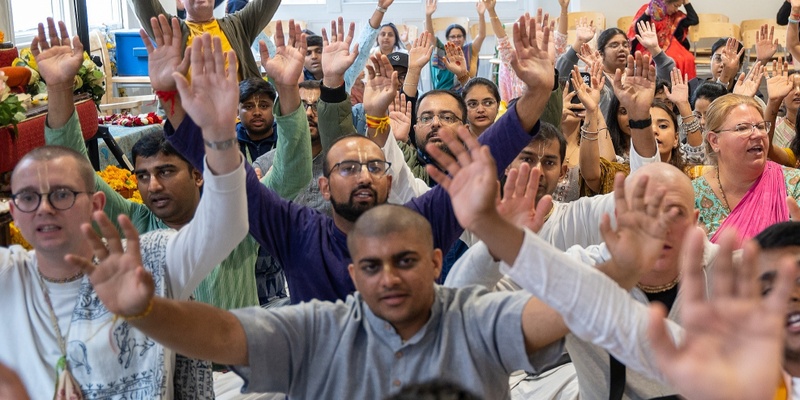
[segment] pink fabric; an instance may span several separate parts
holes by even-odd
[[[764,171],[740,202],[725,219],[712,237],[711,242],[716,243],[724,230],[734,228],[738,231],[737,248],[741,248],[743,243],[755,236],[768,226],[780,222],[786,221],[790,218],[785,201],[787,194],[786,184],[781,166],[771,161],[767,161]]]

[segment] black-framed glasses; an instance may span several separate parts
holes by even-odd
[[[359,175],[364,166],[370,174],[375,177],[382,177],[390,167],[391,163],[386,161],[378,160],[373,160],[363,163],[356,161],[344,161],[334,164],[330,171],[338,170],[339,175],[343,177],[351,177]]]
[[[769,131],[771,127],[771,122],[765,121],[757,123],[742,123],[738,124],[734,127],[729,129],[721,129],[716,132],[732,132],[740,136],[750,135],[757,130],[765,133]]]
[[[317,110],[317,103],[315,102],[306,102],[305,100],[301,101],[301,102],[305,110],[308,110],[309,108],[313,111],[316,112]]]
[[[481,105],[485,108],[490,108],[494,107],[497,103],[495,100],[491,99],[486,99],[481,101],[473,100],[467,101],[466,104],[467,108],[471,109],[475,109],[480,105]]]
[[[19,211],[28,213],[36,211],[39,207],[41,203],[42,197],[46,195],[48,201],[53,209],[62,211],[70,209],[75,203],[77,195],[88,192],[81,192],[65,188],[61,188],[47,193],[40,193],[33,191],[23,191],[10,195],[15,206]]]
[[[418,123],[421,125],[428,125],[433,123],[434,118],[438,118],[441,124],[451,125],[462,121],[454,113],[450,112],[442,112],[437,115],[429,114],[424,114],[418,117]]]

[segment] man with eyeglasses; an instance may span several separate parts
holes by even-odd
[[[60,146],[43,146],[25,155],[15,167],[11,179],[12,201],[10,207],[15,223],[34,250],[29,252],[18,246],[0,249],[0,301],[3,305],[3,325],[0,329],[0,361],[17,371],[34,399],[54,398],[54,392],[67,389],[66,380],[74,384],[74,388],[61,395],[71,399],[79,393],[85,398],[206,398],[214,390],[208,363],[186,360],[130,326],[128,321],[142,315],[135,313],[112,313],[99,302],[94,286],[78,267],[68,262],[68,255],[92,258],[93,246],[82,237],[82,232],[90,231],[92,219],[107,232],[116,232],[114,225],[102,212],[107,198],[104,192],[96,190],[95,174],[87,158],[80,152]],[[186,111],[199,118],[204,127],[200,133],[204,144],[204,193],[191,220],[180,230],[155,230],[125,244],[129,250],[141,253],[143,268],[154,277],[154,295],[187,300],[198,285],[246,236],[246,227],[243,159],[237,148],[233,118],[237,94],[234,74],[226,81],[224,72],[211,78],[203,75],[204,65],[192,62],[195,73],[191,85],[186,84],[180,89],[203,95],[182,97]],[[72,99],[72,77],[82,61],[82,48],[77,40],[69,41],[64,23],[60,24],[60,39],[51,18],[49,42],[45,36],[42,24],[31,48],[51,86],[51,96]],[[62,59],[61,69],[52,74],[53,63],[43,61],[50,57]],[[194,50],[202,55],[201,46],[210,43],[205,36],[195,41]],[[117,221],[121,226],[134,229],[129,217],[120,217]],[[57,114],[48,115],[48,124],[64,116]],[[221,56],[211,63],[222,63]],[[70,76],[68,86],[63,79]]]

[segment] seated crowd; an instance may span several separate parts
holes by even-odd
[[[228,3],[232,13],[216,20],[211,1],[183,0],[181,18],[167,14],[158,0],[130,0],[141,24],[151,84],[166,116],[163,132],[143,137],[131,150],[142,205],[123,198],[93,172],[72,96],[73,80],[83,61],[84,44],[51,19],[41,24],[30,46],[50,95],[44,145],[23,156],[11,175],[11,215],[33,250],[0,247],[0,300],[10,321],[0,331],[0,399],[174,399],[245,398],[413,399],[800,399],[800,283],[796,279],[800,237],[800,189],[798,116],[800,80],[781,57],[766,69],[777,50],[770,39],[757,42],[758,59],[745,74],[742,44],[735,38],[721,38],[712,46],[710,79],[698,77],[686,32],[699,18],[687,0],[654,0],[641,7],[627,32],[617,28],[598,30],[592,21],[577,21],[574,43],[567,43],[567,0],[560,0],[561,16],[524,14],[508,33],[496,13],[496,0],[479,0],[477,36],[458,24],[447,26],[443,43],[432,24],[438,0],[425,0],[425,30],[413,40],[385,19],[394,0],[381,0],[361,33],[340,17],[319,33],[277,22],[275,38],[257,39],[280,3],[261,0]],[[481,47],[492,32],[497,38],[500,83],[477,76]],[[800,0],[789,0],[787,46],[800,54]]]

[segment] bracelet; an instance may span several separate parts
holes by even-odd
[[[796,16],[799,18],[795,19],[791,17],[788,18],[788,23],[791,24],[796,24],[800,23],[800,16]]]
[[[685,116],[678,116],[679,120],[679,123],[683,125],[684,121],[690,118],[695,118],[696,121],[698,115],[692,114],[689,115],[684,117]]]
[[[653,118],[649,117],[647,119],[639,120],[629,120],[629,127],[632,129],[645,129],[652,126],[652,119]]]
[[[606,128],[601,128],[596,131],[592,132],[593,131],[588,131],[585,126],[581,126],[580,131],[580,137],[587,140],[592,141],[597,141],[598,139],[599,133],[604,130],[609,130]],[[589,137],[585,135],[595,135],[595,137]]]
[[[470,78],[468,70],[464,75],[459,76],[456,78],[460,81],[458,82],[464,81],[466,80],[467,82]]]
[[[681,125],[686,133],[698,131],[700,130],[700,124],[699,120],[696,118],[691,122],[685,125],[682,121],[679,125]]]
[[[147,317],[152,311],[154,304],[154,299],[155,295],[151,297],[147,306],[145,310],[141,313],[130,316],[125,316],[121,315],[118,317],[120,317],[128,321],[140,319]]]
[[[212,142],[204,139],[205,146],[211,149],[218,150],[226,150],[232,148],[238,142],[237,138],[233,138],[221,141],[216,141]]]
[[[377,136],[378,132],[386,129],[389,125],[390,120],[388,116],[381,117],[377,117],[368,115],[364,115],[366,116],[366,122],[367,128],[376,129],[375,136]]]
[[[380,7],[382,6],[377,6],[376,9],[376,11],[383,13],[386,13],[388,9],[386,8]]]

